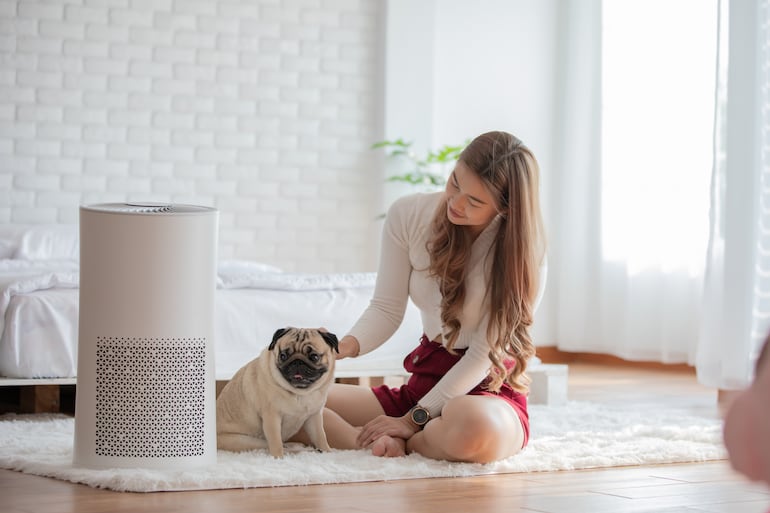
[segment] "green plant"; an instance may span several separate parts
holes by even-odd
[[[372,149],[384,148],[389,157],[403,157],[409,164],[408,168],[402,173],[390,176],[385,180],[405,183],[413,185],[421,185],[436,188],[442,187],[446,183],[447,173],[446,165],[454,163],[458,158],[467,143],[460,145],[444,145],[435,150],[428,150],[424,156],[418,156],[412,149],[413,142],[407,142],[399,138],[394,140],[386,140],[378,142],[372,145]]]

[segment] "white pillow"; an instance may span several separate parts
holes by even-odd
[[[10,259],[14,258],[17,249],[22,235],[29,225],[7,223],[9,224],[0,224],[0,259]]]
[[[0,239],[0,259],[9,259],[13,257],[16,251],[16,244],[10,240]]]
[[[13,258],[29,260],[58,260],[62,259],[79,260],[79,225],[38,225],[31,226],[24,231]]]
[[[283,273],[282,269],[273,265],[255,261],[232,259],[227,259],[218,261],[218,271],[220,275],[225,274],[230,274],[237,275],[243,273]]]

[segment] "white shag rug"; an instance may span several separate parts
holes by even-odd
[[[554,407],[530,405],[532,431],[529,445],[519,455],[491,464],[469,464],[430,460],[415,454],[400,458],[377,458],[363,450],[320,453],[309,449],[287,454],[283,459],[274,459],[267,452],[234,453],[219,451],[216,464],[207,468],[171,471],[140,469],[94,470],[72,467],[74,418],[58,415],[0,415],[0,468],[19,471],[119,491],[145,492],[262,487],[394,480],[415,478],[473,476],[491,474],[582,469],[619,466],[691,462],[724,459],[727,455],[722,443],[722,424],[720,420],[698,417],[679,410],[657,410],[630,405],[608,405],[585,402],[571,402],[566,405]]]

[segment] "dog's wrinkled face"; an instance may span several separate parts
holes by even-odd
[[[284,379],[294,388],[307,389],[327,373],[335,358],[333,351],[338,351],[338,341],[336,335],[331,333],[314,329],[284,328],[276,331],[268,348],[273,355],[276,367]]]

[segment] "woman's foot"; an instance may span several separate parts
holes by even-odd
[[[373,442],[370,447],[372,454],[376,456],[385,457],[398,457],[406,455],[406,441],[400,438],[384,435]]]

